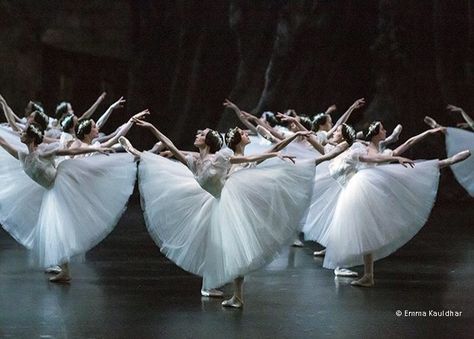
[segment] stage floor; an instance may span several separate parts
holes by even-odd
[[[304,248],[288,248],[270,265],[246,277],[245,282],[245,307],[241,310],[221,308],[221,299],[204,298],[199,295],[201,279],[185,272],[163,257],[147,233],[136,196],[117,227],[108,238],[87,254],[87,262],[71,264],[73,280],[70,285],[57,285],[47,282],[47,274],[29,268],[27,251],[20,246],[4,231],[0,230],[0,336],[16,338],[216,338],[368,338],[437,337],[472,338],[474,331],[474,205],[472,200],[459,205],[437,204],[427,224],[413,240],[391,256],[375,263],[375,287],[368,289],[352,287],[349,278],[335,279],[333,272],[322,268],[322,258],[313,258],[312,252],[320,247],[307,241]],[[434,316],[430,311],[445,312],[443,316]],[[226,294],[231,294],[231,285],[224,287]],[[401,316],[396,315],[397,310],[402,312]]]

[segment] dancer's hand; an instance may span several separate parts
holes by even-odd
[[[132,116],[130,119],[133,123],[136,119],[137,120],[145,119],[147,115],[150,115],[150,113],[148,109],[146,109]]]
[[[171,158],[173,157],[173,153],[171,151],[167,150],[166,151],[162,151],[158,154],[161,156],[167,158]]]
[[[336,111],[337,107],[334,103],[333,105],[329,106],[326,111],[325,113],[327,114],[331,114],[332,112]]]
[[[150,123],[145,121],[137,118],[133,118],[135,119],[132,119],[134,123],[138,126],[150,129],[152,129],[155,127]]]
[[[101,94],[98,98],[98,99],[101,103],[105,98],[106,96],[106,92],[105,91],[101,93]]]
[[[296,158],[295,156],[287,155],[282,154],[281,152],[277,152],[277,157],[282,160],[285,161],[285,159],[288,160],[294,164],[295,163],[294,159]]]
[[[414,169],[415,165],[414,161],[407,158],[401,157],[397,157],[397,161],[403,166],[407,168],[409,166]]]
[[[469,129],[470,127],[468,123],[467,122],[463,122],[461,123],[457,123],[457,125],[456,125],[458,128]]]
[[[110,107],[114,110],[118,108],[122,108],[124,103],[126,102],[125,98],[124,100],[123,97],[124,96],[120,97],[117,101],[113,103]]]
[[[282,112],[277,112],[277,115],[276,115],[281,121],[286,122],[295,122],[299,121],[297,117],[287,115],[280,113]]]
[[[356,109],[360,108],[365,105],[365,98],[359,98],[361,99],[357,99],[352,105],[351,108]]]
[[[459,113],[463,112],[463,109],[459,107],[452,105],[448,104],[450,105],[447,105],[446,109],[454,113]]]
[[[223,106],[227,108],[230,108],[235,110],[239,110],[239,109],[236,104],[235,104],[228,99],[225,99],[223,103]]]

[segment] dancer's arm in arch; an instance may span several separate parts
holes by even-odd
[[[103,100],[105,99],[106,93],[107,92],[103,92],[98,98],[87,111],[83,113],[79,119],[79,120],[88,119],[89,119],[98,107]]]
[[[365,100],[364,98],[360,98],[355,101],[348,109],[336,122],[333,126],[328,132],[327,135],[328,140],[336,130],[338,126],[346,122],[349,118],[353,111],[365,105]]]

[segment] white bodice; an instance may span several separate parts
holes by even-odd
[[[363,166],[359,160],[359,156],[363,154],[367,154],[366,146],[360,143],[354,143],[351,147],[344,152],[339,155],[330,162],[328,166],[330,174],[336,181],[343,185]]]
[[[189,155],[186,158],[189,169],[192,171],[196,180],[200,185],[204,189],[215,197],[219,197],[227,177],[227,175],[231,166],[230,159],[233,153],[231,149],[225,148],[214,154],[207,155],[203,160],[199,156]]]
[[[19,159],[22,165],[24,171],[29,177],[42,186],[46,188],[50,188],[53,184],[55,179],[57,171],[54,162],[54,156],[44,157],[41,151],[37,150],[31,153],[19,152]]]

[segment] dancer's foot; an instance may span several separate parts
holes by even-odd
[[[62,272],[50,278],[49,279],[50,282],[57,283],[69,283],[71,279],[71,278],[69,274],[62,271],[60,271]]]
[[[465,150],[458,153],[451,157],[446,159],[446,162],[450,165],[460,162],[466,159],[471,156],[471,152],[469,150]]]
[[[224,295],[225,294],[221,291],[217,289],[201,289],[201,296],[207,297],[211,297],[222,298]]]
[[[222,302],[222,306],[225,307],[238,308],[242,308],[243,306],[243,301],[236,296],[234,295],[232,298],[225,300]]]
[[[135,149],[132,145],[128,139],[123,136],[121,136],[118,140],[119,142],[125,150],[129,153],[134,156],[134,159],[137,160],[140,158],[140,152]]]
[[[327,249],[325,249],[318,251],[314,251],[313,254],[313,256],[317,256],[320,257],[325,256],[326,250]]]
[[[61,267],[56,265],[57,266],[51,266],[45,269],[45,273],[50,274],[57,274],[61,273],[62,270]]]
[[[357,277],[358,275],[358,273],[354,271],[345,268],[341,268],[337,267],[334,271],[334,273],[336,276],[349,277]]]
[[[432,118],[428,116],[425,116],[424,121],[426,124],[432,128],[442,127],[440,126],[442,125],[440,125]]]
[[[302,241],[298,239],[297,239],[293,242],[292,247],[304,247],[304,245]]]
[[[374,286],[374,284],[373,275],[369,274],[365,274],[361,279],[353,281],[351,283],[352,286],[363,287],[370,287]]]

